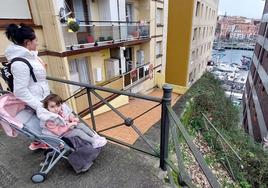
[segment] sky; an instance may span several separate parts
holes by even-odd
[[[220,0],[218,12],[219,15],[224,15],[226,11],[227,13],[227,15],[234,16],[244,16],[250,18],[255,18],[260,19],[262,16],[264,6],[265,2],[264,0]]]

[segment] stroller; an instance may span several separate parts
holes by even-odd
[[[49,149],[45,151],[46,156],[45,160],[42,164],[41,170],[39,172],[32,175],[31,180],[35,183],[40,183],[45,180],[48,173],[55,165],[61,158],[69,159],[67,157],[73,150],[63,139],[56,137],[42,134],[39,120],[36,115],[35,111],[26,106],[23,102],[15,98],[12,93],[0,91],[0,125],[8,136],[14,137],[18,135],[18,133],[24,135],[33,141],[37,141],[48,145]]]

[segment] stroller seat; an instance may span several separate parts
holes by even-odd
[[[27,137],[33,141],[37,141],[48,145],[50,152],[47,152],[46,158],[42,165],[41,170],[37,173],[33,175],[31,179],[35,183],[40,183],[44,181],[48,173],[55,165],[61,158],[67,159],[67,154],[71,152],[72,148],[67,145],[61,138],[54,136],[46,135],[42,134],[42,130],[40,126],[40,121],[37,117],[34,110],[28,107],[22,109],[17,107],[23,105],[19,100],[14,97],[13,94],[6,94],[1,96],[0,97],[0,124],[3,128],[6,133],[10,136],[14,136],[18,133]],[[19,110],[14,115],[15,109]],[[9,132],[12,131],[12,134]]]

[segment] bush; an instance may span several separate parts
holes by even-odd
[[[188,128],[190,132],[195,132],[200,131],[210,146],[214,151],[217,157],[217,160],[227,167],[229,162],[235,177],[239,182],[241,187],[267,187],[268,183],[268,153],[262,149],[261,145],[257,143],[250,137],[249,137],[239,125],[239,109],[233,105],[229,98],[226,98],[224,91],[221,87],[219,81],[215,79],[213,75],[209,73],[207,73],[189,89],[188,93],[190,98],[182,118],[184,125]],[[206,129],[203,119],[202,113],[206,114],[214,125],[235,149],[239,154],[242,160],[241,162],[237,159],[232,151],[227,149],[222,149],[219,138],[212,129]]]

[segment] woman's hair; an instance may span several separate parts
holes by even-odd
[[[60,96],[59,96],[55,94],[51,94],[49,95],[43,100],[43,104],[44,108],[48,109],[46,108],[48,108],[48,103],[51,102],[55,102],[57,106],[58,105],[60,105],[64,102],[63,101]]]
[[[26,25],[21,23],[20,25],[12,24],[8,25],[5,32],[7,39],[18,45],[24,45],[25,40],[31,40],[31,41],[35,39],[36,37],[34,30],[31,27],[27,26]]]

